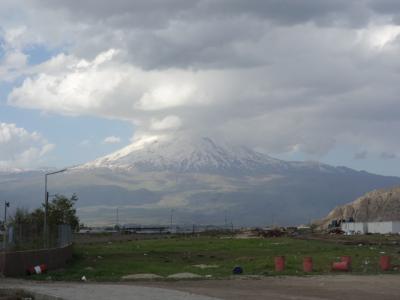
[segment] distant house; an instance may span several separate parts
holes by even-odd
[[[400,221],[386,221],[382,222],[345,222],[341,223],[341,229],[347,234],[365,234],[369,233],[374,234],[400,234]]]

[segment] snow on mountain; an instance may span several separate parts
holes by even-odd
[[[263,165],[280,165],[285,163],[244,147],[230,147],[216,143],[209,138],[201,138],[197,139],[184,137],[152,137],[150,138],[143,138],[124,148],[109,155],[105,156],[83,165],[81,168],[137,168],[143,170],[170,170],[182,172],[196,171],[227,170],[249,170],[256,169]]]
[[[390,187],[400,184],[400,178],[380,176],[343,167],[334,167],[318,162],[286,162],[252,150],[245,147],[234,147],[209,138],[198,138],[182,136],[152,136],[139,139],[121,150],[74,168],[67,168],[72,171],[52,177],[49,187],[50,192],[69,195],[73,192],[79,196],[78,209],[82,221],[94,224],[114,219],[115,207],[121,208],[127,220],[145,224],[152,223],[162,224],[165,220],[169,220],[170,208],[176,208],[179,212],[176,217],[178,223],[217,224],[222,220],[226,211],[238,225],[256,225],[267,224],[273,215],[274,221],[283,224],[303,223],[312,218],[319,218],[334,207],[345,203],[373,189]],[[12,199],[14,207],[36,208],[43,195],[43,171],[34,172],[0,173],[0,199]]]
[[[328,165],[316,162],[288,162],[273,158],[265,154],[257,152],[247,147],[240,147],[227,145],[223,143],[216,143],[212,139],[207,137],[197,138],[191,138],[183,136],[171,136],[167,137],[163,136],[152,136],[139,139],[124,148],[106,156],[102,157],[78,167],[78,169],[107,168],[132,169],[136,169],[144,171],[158,171],[193,172],[257,172],[269,171],[284,172],[293,169],[303,170],[312,169],[316,169],[327,172],[338,171],[337,169]]]

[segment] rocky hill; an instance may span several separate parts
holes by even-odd
[[[332,210],[324,219],[317,223],[325,228],[333,220],[353,218],[356,222],[375,221],[385,221],[400,220],[400,185],[389,189],[375,190],[367,193],[363,196],[348,204],[341,206],[339,206]]]

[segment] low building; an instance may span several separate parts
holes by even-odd
[[[369,233],[374,234],[400,234],[400,221],[386,221],[382,222],[345,222],[341,223],[341,229],[347,234],[365,234]]]

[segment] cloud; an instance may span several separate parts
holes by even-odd
[[[398,156],[394,153],[391,153],[383,152],[380,154],[380,158],[386,160],[396,159],[397,157]]]
[[[29,43],[41,43],[49,47],[60,47],[62,51],[47,61],[30,69],[26,78],[8,95],[8,103],[14,106],[74,116],[89,115],[112,119],[125,120],[135,124],[136,134],[146,136],[162,132],[178,132],[225,138],[234,142],[260,148],[270,153],[281,153],[295,150],[317,157],[327,153],[339,144],[353,146],[364,145],[369,153],[381,153],[400,148],[400,142],[392,138],[398,133],[400,106],[398,102],[399,88],[399,6],[388,2],[376,4],[369,1],[250,1],[159,1],[103,1],[32,1],[20,7],[22,2],[8,5],[24,12],[24,25],[5,23],[9,44],[22,53]]]
[[[121,142],[121,138],[119,137],[113,136],[110,136],[106,137],[103,141],[103,143],[110,144],[116,144]]]
[[[19,41],[20,36],[25,32],[25,27],[19,27],[17,28],[13,28],[3,33],[3,40],[0,39],[0,76],[1,80],[8,81],[12,81],[23,73],[27,67],[28,57],[21,49]],[[2,51],[4,55],[1,55]]]
[[[154,112],[200,102],[201,99],[195,90],[195,74],[189,71],[171,70],[167,72],[153,71],[144,71],[136,67],[122,62],[118,57],[118,50],[112,49],[97,55],[93,60],[89,61],[72,56],[61,54],[37,67],[37,76],[28,77],[19,88],[15,88],[8,96],[8,101],[11,105],[27,108],[35,108],[70,115],[99,115],[104,117],[134,120],[140,115],[146,116],[146,111]]]
[[[153,119],[151,122],[151,129],[154,130],[158,131],[163,130],[178,129],[182,126],[182,122],[180,118],[176,116],[170,115],[172,116],[168,116],[160,120],[156,119]]]
[[[37,167],[43,162],[43,158],[54,148],[54,144],[51,144],[38,133],[36,132],[29,132],[23,128],[18,127],[14,124],[6,123],[0,123],[0,169],[9,168],[24,168]]]
[[[366,151],[363,151],[355,153],[353,158],[357,160],[362,160],[367,158],[368,154],[368,152]]]

